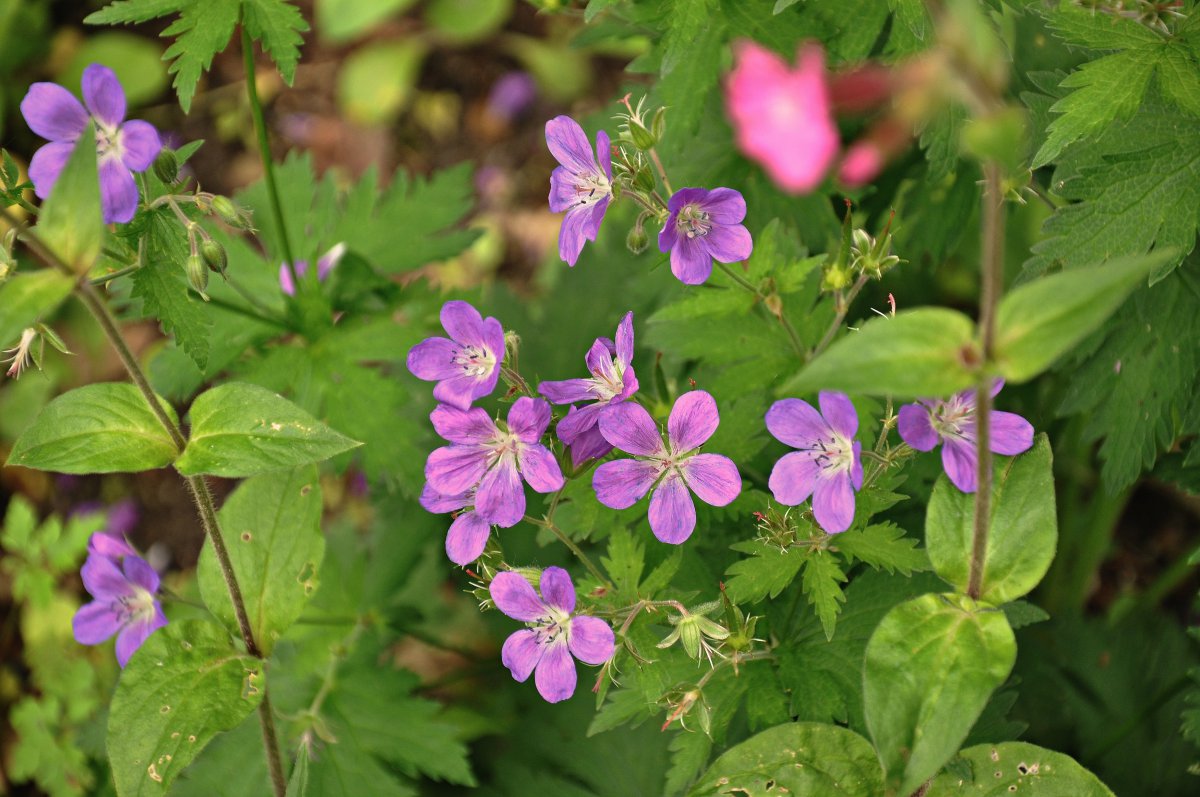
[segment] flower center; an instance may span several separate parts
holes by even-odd
[[[710,214],[700,209],[695,203],[684,206],[680,211],[676,220],[677,231],[690,239],[700,236],[706,236],[711,230],[713,225],[710,219]]]
[[[495,356],[487,348],[473,345],[464,345],[454,350],[452,356],[452,362],[457,366],[461,367],[465,376],[478,377],[489,375],[496,364]]]
[[[96,119],[95,136],[96,140],[97,154],[100,159],[111,156],[119,156],[119,129],[106,127]]]
[[[596,173],[580,174],[574,175],[574,185],[576,196],[575,207],[584,207],[598,203],[611,194],[611,187],[607,177],[597,172]]]
[[[591,386],[589,390],[601,402],[606,402],[618,395],[624,390],[623,375],[625,368],[624,364],[614,357],[610,368],[604,368],[602,373],[598,373],[590,380]]]
[[[932,427],[940,437],[956,439],[973,440],[974,424],[974,409],[973,405],[962,403],[957,397],[949,401],[940,402],[937,406],[930,410],[930,419]]]
[[[135,622],[149,622],[154,616],[154,597],[149,591],[140,587],[134,587],[136,594],[118,596],[111,604],[111,609],[123,626]]]
[[[840,434],[830,431],[829,436],[815,439],[811,446],[800,450],[808,452],[813,460],[820,468],[820,475],[827,478],[832,477],[842,472],[847,472],[853,467],[854,461],[853,443]]]
[[[554,643],[562,636],[564,642],[569,638],[570,622],[570,615],[553,607],[547,607],[547,614],[539,618],[530,625],[535,634],[539,645],[548,645]]]

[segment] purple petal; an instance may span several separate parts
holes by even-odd
[[[671,216],[675,216],[687,204],[694,203],[701,206],[707,198],[710,192],[702,188],[686,187],[678,190],[668,199],[668,210]]]
[[[694,503],[688,490],[678,473],[669,473],[655,490],[651,497],[648,514],[649,521],[652,531],[660,541],[671,544],[679,544],[688,539],[694,530],[696,519]]]
[[[658,242],[660,252],[665,253],[672,252],[678,241],[678,232],[676,224],[676,215],[672,214],[667,219],[659,233]]]
[[[565,481],[560,467],[554,456],[546,447],[539,444],[531,445],[527,444],[520,447],[518,454],[519,467],[521,475],[531,488],[540,493],[548,493],[560,489]]]
[[[728,263],[733,263],[745,260],[751,256],[753,249],[753,242],[749,232],[742,224],[725,226],[715,224],[709,232],[703,239],[703,243],[710,256],[719,262]]]
[[[86,129],[89,119],[87,112],[77,98],[60,85],[47,82],[39,82],[31,85],[20,105],[21,111],[30,129],[39,136],[53,142],[74,142]]]
[[[992,398],[995,398],[997,394],[1001,391],[1005,384],[1005,379],[996,376],[993,380],[990,392]]]
[[[1029,449],[1033,443],[1034,430],[1031,424],[1021,416],[1014,413],[999,411],[993,411],[990,416],[990,449],[995,453],[1006,455],[1017,455]]]
[[[712,221],[718,225],[736,225],[744,220],[747,209],[744,198],[741,193],[731,188],[719,187],[708,192],[706,197],[700,203],[703,210],[709,214]]]
[[[590,400],[594,398],[589,389],[591,385],[589,380],[580,378],[556,381],[543,381],[538,386],[538,392],[554,404],[570,404],[576,402]]]
[[[75,146],[75,142],[53,142],[44,145],[35,152],[31,160],[28,171],[29,178],[33,182],[36,196],[40,199],[48,198],[60,174],[73,152]]]
[[[613,450],[612,446],[605,440],[598,427],[593,427],[579,435],[571,442],[570,447],[573,467],[578,468],[585,462],[590,459],[603,457]]]
[[[736,498],[741,490],[741,477],[733,461],[727,457],[716,454],[699,454],[686,459],[680,466],[688,487],[694,492],[699,499],[712,506],[726,506]]]
[[[433,397],[440,402],[464,410],[469,409],[473,401],[480,392],[481,385],[486,383],[479,377],[464,375],[458,375],[447,379],[443,379],[436,384],[432,392]],[[497,372],[493,371],[493,375],[490,378],[492,387],[494,387]],[[490,388],[483,391],[482,396],[490,392]]]
[[[818,439],[830,437],[830,426],[817,410],[804,400],[789,398],[775,402],[766,413],[765,419],[767,428],[774,437],[784,443],[795,448],[808,448]]]
[[[632,361],[634,348],[633,312],[629,311],[623,318],[618,326],[615,339],[616,355],[618,360],[628,367]]]
[[[114,504],[110,507],[105,530],[106,534],[121,536],[126,534],[133,530],[139,520],[139,515],[136,504],[132,500],[126,499]]]
[[[850,476],[852,484],[855,490],[861,490],[863,481],[863,472],[861,454],[862,447],[860,442],[856,441],[852,445],[853,455],[853,462],[851,467]]]
[[[81,570],[81,575],[85,588],[93,597],[102,599],[112,597],[132,596],[135,591],[115,562],[106,557],[91,554],[86,560]]]
[[[531,622],[547,615],[547,607],[524,577],[513,571],[501,571],[495,575],[489,587],[490,596],[498,609],[511,618],[524,622]]]
[[[641,500],[653,485],[659,473],[659,466],[653,462],[629,459],[620,459],[601,464],[596,470],[593,476],[593,488],[600,503],[612,509],[626,509]]]
[[[154,631],[166,625],[167,621],[156,601],[155,604],[155,615],[148,620],[136,620],[125,626],[118,634],[116,645],[116,654],[119,665],[124,668],[134,653]]]
[[[90,536],[88,546],[88,553],[97,555],[111,559],[118,559],[131,555],[136,555],[136,551],[122,535],[116,535],[106,532],[97,532]]]
[[[438,381],[451,378],[462,373],[462,368],[452,361],[459,347],[451,340],[441,337],[432,337],[419,342],[411,348],[407,356],[407,367],[417,378],[428,381]],[[291,278],[285,267],[281,267],[281,281],[286,279],[290,285]],[[285,292],[292,294],[285,286]]]
[[[490,525],[474,511],[468,511],[459,515],[453,522],[448,530],[445,548],[448,558],[459,566],[466,566],[480,557],[485,549],[490,533]]]
[[[668,436],[672,451],[681,454],[696,449],[708,440],[716,430],[719,424],[719,416],[715,399],[704,390],[695,390],[684,394],[677,399],[668,417]]]
[[[820,468],[808,452],[791,452],[777,461],[770,475],[768,485],[776,501],[787,506],[796,506],[808,499],[815,489]]]
[[[571,621],[568,642],[570,652],[577,658],[587,664],[596,665],[604,664],[612,657],[615,646],[615,637],[612,627],[601,619],[588,616],[576,616]]]
[[[848,439],[853,439],[858,429],[859,420],[854,406],[846,394],[841,392],[821,391],[818,396],[820,409],[822,415],[832,429]]]
[[[524,514],[526,506],[523,484],[519,475],[514,455],[509,453],[502,456],[499,460],[482,478],[476,496],[476,511],[487,521],[505,528],[510,527],[520,521]]]
[[[147,122],[139,120],[132,120],[121,126],[118,136],[118,148],[121,153],[121,159],[127,168],[134,172],[142,172],[149,168],[161,150],[162,146],[157,130]]]
[[[103,642],[115,634],[121,627],[120,618],[111,610],[110,603],[97,600],[84,605],[76,612],[72,620],[74,637],[78,643],[86,645],[95,645]]]
[[[126,223],[132,220],[137,208],[139,194],[132,174],[118,158],[107,158],[100,161],[99,168],[101,203],[105,223]]]
[[[585,357],[585,362],[590,373],[597,377],[611,379],[615,377],[615,372],[613,366],[614,347],[610,345],[611,341],[605,338],[599,338],[593,343]]]
[[[459,445],[450,445],[435,450],[429,455],[425,467],[425,475],[431,488],[440,493],[449,495],[465,493],[477,485],[487,469],[487,451],[477,446]]]
[[[577,207],[568,211],[562,222],[559,239],[559,257],[571,267],[575,265],[586,241],[586,237],[584,229],[587,218],[586,210]]]
[[[611,184],[613,177],[611,162],[612,158],[611,142],[609,135],[603,130],[598,130],[596,137],[596,154],[597,162],[603,169],[606,177]]]
[[[575,174],[586,174],[596,172],[597,166],[591,151],[591,145],[582,127],[573,119],[563,114],[545,123],[545,135],[548,148],[557,161]]]
[[[472,504],[473,498],[469,493],[447,494],[440,493],[429,484],[425,484],[419,499],[421,506],[429,512],[435,514],[441,514],[456,511]]]
[[[140,587],[153,594],[158,591],[160,583],[158,574],[146,561],[135,555],[124,557],[123,564],[124,574],[126,579],[129,583]]]
[[[124,91],[113,70],[100,64],[91,64],[84,71],[82,77],[82,92],[85,104],[93,117],[110,129],[115,129],[124,121],[126,110],[126,100]]]
[[[647,410],[638,404],[626,402],[608,408],[605,412],[601,413],[598,425],[604,437],[610,444],[623,451],[640,456],[665,457],[667,453],[657,426]]]
[[[551,189],[548,197],[549,207],[552,212],[556,213],[568,210],[576,205],[578,196],[573,178],[574,174],[568,167],[560,166],[554,169],[550,179]]]
[[[897,429],[902,440],[913,449],[925,452],[930,451],[937,445],[939,438],[937,432],[933,429],[929,410],[923,404],[905,404],[899,409],[897,419]]]
[[[943,467],[951,482],[960,490],[965,493],[974,493],[977,488],[977,461],[975,449],[976,445],[974,441],[967,441],[954,438],[945,440],[942,450]]]
[[[440,321],[451,339],[461,344],[477,346],[485,346],[484,322],[479,312],[467,302],[459,300],[445,302],[440,313]]]
[[[813,514],[822,529],[831,534],[841,533],[848,529],[853,522],[855,511],[855,498],[849,475],[842,471],[831,478],[818,479],[813,497]]]
[[[542,646],[538,644],[535,632],[529,629],[523,629],[515,632],[506,639],[501,652],[502,662],[510,671],[516,681],[523,682],[527,680],[538,664],[542,656],[543,650]]]
[[[556,428],[556,432],[559,439],[568,445],[573,444],[579,436],[596,427],[602,413],[607,410],[609,405],[598,403],[593,403],[580,408],[572,407],[564,418],[560,420]]]
[[[574,610],[576,602],[575,588],[567,571],[559,567],[551,566],[542,571],[540,582],[540,593],[545,604],[569,614]]]
[[[515,401],[508,412],[507,423],[510,430],[523,442],[530,444],[537,444],[544,435],[552,416],[550,406],[545,400],[524,396]]]
[[[707,249],[700,238],[688,238],[684,236],[679,236],[670,251],[670,260],[672,273],[685,285],[698,285],[704,283],[712,273],[712,258]]]
[[[535,683],[538,691],[547,702],[554,703],[560,702],[572,696],[576,688],[577,676],[574,660],[570,654],[566,640],[561,638],[548,645],[535,670]]]
[[[499,433],[495,424],[487,412],[481,408],[473,408],[465,411],[448,405],[440,405],[430,413],[430,419],[437,433],[450,442],[464,444],[482,444],[495,439]]]
[[[324,254],[319,257],[317,265],[319,281],[324,281],[336,266],[340,263],[346,252],[347,248],[345,243],[339,243],[332,247]]]

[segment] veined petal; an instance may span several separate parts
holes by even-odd
[[[435,408],[429,416],[435,430],[440,436],[453,443],[466,444],[483,444],[496,438],[498,434],[497,428],[489,415],[484,409],[476,407],[465,411],[445,404]]]
[[[601,413],[608,406],[604,404],[594,403],[579,408],[572,406],[565,417],[560,420],[556,428],[556,434],[561,441],[569,445],[573,444],[579,436],[596,427]]]
[[[861,453],[862,446],[860,442],[856,441],[852,444],[853,460],[850,472],[850,477],[852,485],[855,491],[861,490],[863,481],[863,471]]]
[[[611,162],[612,160],[612,153],[610,137],[604,130],[598,130],[596,137],[596,156],[598,165],[602,168],[606,177],[611,184],[613,177]]]
[[[657,426],[653,419],[645,408],[632,402],[624,402],[608,408],[600,416],[598,425],[605,439],[616,448],[635,455],[661,458],[667,453]]]
[[[515,525],[524,515],[526,504],[523,483],[519,475],[514,455],[509,453],[502,456],[496,463],[482,478],[476,496],[476,510],[485,521],[507,528]]]
[[[993,411],[990,416],[991,425],[989,447],[995,453],[1006,455],[1014,455],[1022,453],[1032,447],[1033,443],[1034,430],[1031,424],[1021,416],[1014,413],[999,411]]]
[[[470,505],[473,499],[469,493],[449,494],[440,493],[427,483],[423,488],[419,501],[422,507],[432,514],[441,514],[456,511]]]
[[[486,546],[490,533],[490,525],[474,511],[468,511],[459,515],[453,522],[448,530],[445,548],[448,558],[459,566],[466,566],[480,557]]]
[[[720,419],[715,400],[708,392],[701,390],[693,390],[680,396],[673,406],[668,419],[668,436],[672,450],[678,455],[696,449],[708,440],[718,427]]]
[[[573,179],[573,173],[566,166],[557,166],[551,174],[550,181],[551,186],[548,201],[550,210],[555,213],[565,211],[576,205],[578,198],[577,190]]]
[[[857,413],[851,401],[845,393],[829,391],[821,391],[818,397],[821,414],[833,430],[848,439],[853,439],[857,432],[859,423]]]
[[[526,444],[521,446],[518,452],[518,461],[521,475],[530,486],[538,493],[548,493],[560,489],[565,482],[560,466],[551,451],[541,444]]]
[[[586,209],[577,206],[568,210],[562,221],[559,239],[559,250],[560,258],[570,266],[575,265],[586,241],[585,226],[590,217]]]
[[[617,328],[615,342],[617,360],[628,367],[633,360],[634,348],[633,312],[629,311],[622,319]]]
[[[466,410],[470,408],[484,380],[478,377],[460,374],[440,381],[434,386],[432,393],[435,400],[461,410]],[[492,384],[494,388],[495,378],[492,376]]]
[[[108,601],[95,600],[83,606],[75,613],[72,622],[74,637],[78,643],[86,645],[93,645],[101,643],[113,636],[121,627],[121,620],[111,609]]]
[[[790,452],[777,461],[771,472],[768,485],[776,501],[787,506],[796,506],[808,499],[815,489],[819,476],[819,467],[808,452]]]
[[[489,587],[489,592],[495,606],[510,618],[524,622],[531,622],[547,615],[548,609],[525,578],[513,571],[501,571],[495,575]]]
[[[538,392],[554,404],[569,404],[580,401],[587,401],[595,398],[590,391],[590,383],[588,379],[577,378],[573,379],[554,381],[544,381],[538,384]]]
[[[613,360],[614,352],[610,345],[610,341],[604,338],[597,338],[585,356],[585,362],[589,372],[594,376],[601,379],[610,380],[615,379],[615,372],[613,368]],[[595,398],[593,395],[588,398]]]
[[[960,490],[965,493],[974,493],[977,488],[977,460],[974,441],[969,442],[956,438],[949,438],[944,441],[942,452],[942,457],[944,469],[951,482]]]
[[[700,205],[704,204],[710,192],[706,189],[695,187],[685,187],[674,192],[668,200],[668,211],[672,218],[672,225],[674,218],[684,206],[693,203]]]
[[[902,440],[913,449],[925,452],[930,451],[938,444],[939,436],[932,426],[929,410],[923,405],[914,403],[904,405],[899,409],[897,419],[897,430]]]
[[[572,467],[578,468],[589,459],[604,457],[614,449],[605,439],[598,428],[594,426],[579,435],[569,444],[572,460]]]
[[[144,589],[152,595],[158,591],[160,582],[157,572],[143,559],[135,555],[129,555],[124,558],[123,563],[124,574],[127,581]]]
[[[670,262],[673,275],[686,285],[698,285],[704,283],[712,273],[712,258],[701,238],[689,238],[685,236],[677,236],[675,243],[670,251]]]
[[[431,487],[440,493],[449,495],[465,493],[478,484],[487,469],[487,451],[479,446],[456,444],[435,449],[428,457],[425,467],[425,475]]]
[[[609,508],[618,509],[626,509],[641,500],[652,486],[659,473],[659,465],[653,462],[629,459],[620,459],[601,464],[596,470],[593,476],[593,485],[598,501]]]
[[[774,437],[784,443],[795,448],[808,448],[817,440],[830,437],[830,426],[817,410],[805,401],[793,398],[778,400],[767,411],[765,418],[767,428]]]
[[[126,223],[133,219],[137,208],[139,196],[133,176],[127,167],[117,157],[100,159],[99,172],[101,203],[105,223]]]
[[[136,551],[129,543],[123,534],[114,534],[108,531],[94,533],[90,536],[88,546],[88,554],[95,554],[112,559],[117,559],[129,555],[136,555]]]
[[[606,622],[598,618],[589,616],[575,616],[570,622],[568,642],[570,652],[582,662],[592,665],[604,664],[612,657],[615,647],[615,637],[612,627]]]
[[[156,129],[150,124],[141,120],[132,120],[122,125],[118,134],[118,148],[121,153],[121,160],[128,169],[134,172],[142,172],[150,167],[162,148],[161,140]]]
[[[590,141],[581,126],[573,119],[564,115],[560,115],[546,122],[545,135],[548,148],[557,161],[575,174],[586,174],[598,171],[598,166],[593,158]]]
[[[409,351],[407,357],[407,367],[417,378],[428,381],[438,381],[451,378],[462,373],[462,367],[454,363],[454,357],[459,348],[457,344],[445,337],[430,337],[416,344]],[[282,267],[281,280],[285,275],[290,286],[291,279],[286,267]],[[290,291],[285,288],[285,292],[293,294],[294,288]]]
[[[669,473],[657,487],[651,497],[648,514],[650,526],[654,534],[660,541],[671,544],[680,544],[689,538],[694,530],[696,520],[695,507],[689,491],[678,473]]]
[[[753,249],[752,237],[746,227],[740,224],[724,226],[715,223],[709,233],[701,239],[704,247],[712,258],[723,263],[733,263],[745,260],[751,256]]]
[[[509,429],[523,442],[530,444],[538,443],[544,434],[550,422],[552,413],[549,404],[544,400],[526,396],[522,396],[515,401],[508,412],[507,421]]]
[[[813,513],[818,523],[827,533],[834,534],[846,531],[853,522],[855,510],[855,498],[849,475],[844,472],[839,472],[831,478],[818,478],[813,497]]]
[[[541,575],[540,584],[540,590],[543,601],[547,606],[557,609],[569,614],[574,610],[576,602],[575,588],[567,571],[560,567],[552,566],[544,569]]]
[[[684,475],[687,485],[699,499],[712,506],[726,506],[738,496],[741,490],[741,477],[733,461],[727,457],[716,454],[697,454],[683,461],[679,466]]]
[[[126,110],[126,100],[124,90],[112,69],[100,64],[91,64],[84,71],[82,77],[82,92],[85,104],[93,117],[110,129],[115,129],[124,121]]]
[[[86,129],[89,119],[87,112],[77,98],[66,89],[58,84],[46,82],[38,82],[31,85],[20,105],[21,111],[30,129],[39,136],[53,142],[74,142]]]
[[[537,666],[542,656],[543,651],[542,646],[538,644],[535,632],[529,629],[523,629],[515,632],[506,639],[501,652],[502,662],[510,671],[516,681],[523,682],[527,680]]]
[[[679,240],[678,231],[676,224],[676,215],[673,214],[668,217],[659,233],[658,242],[660,252],[665,253],[672,252]]]
[[[567,699],[572,696],[576,688],[577,678],[575,663],[570,653],[565,638],[561,637],[547,646],[535,669],[535,683],[538,691],[547,702],[556,703]]]
[[[440,312],[440,321],[451,339],[461,344],[476,346],[481,346],[485,344],[484,325],[483,319],[478,311],[470,303],[459,300],[453,300],[445,303]]]
[[[52,142],[44,145],[35,152],[31,160],[28,170],[29,179],[33,182],[36,196],[43,200],[49,197],[54,185],[73,152],[76,142]]]

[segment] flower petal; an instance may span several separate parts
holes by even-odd
[[[548,148],[557,161],[575,174],[589,174],[597,172],[598,168],[592,154],[591,144],[586,134],[578,122],[568,116],[560,115],[546,122],[545,135]]]
[[[745,226],[738,224],[728,226],[714,225],[707,235],[703,237],[703,244],[711,258],[723,263],[733,263],[745,260],[751,256],[753,249],[753,243],[751,235]]]
[[[465,493],[477,485],[487,469],[487,451],[478,446],[458,444],[439,448],[430,453],[425,466],[425,474],[430,486],[439,493],[450,495]]]
[[[417,378],[428,381],[437,381],[450,378],[462,373],[462,367],[454,363],[454,357],[459,348],[457,344],[447,338],[439,337],[432,337],[419,342],[410,349],[407,356],[407,367]],[[290,284],[290,276],[285,267],[281,267],[281,280],[285,275]],[[285,292],[292,293],[285,288]]]
[[[560,420],[556,428],[558,439],[571,446],[579,436],[595,428],[603,410],[607,409],[607,404],[593,403],[580,408],[571,407],[565,417]]]
[[[578,468],[589,459],[603,457],[613,450],[612,446],[605,440],[598,427],[594,426],[576,437],[570,444],[570,449],[573,467]]]
[[[118,559],[130,555],[136,555],[136,551],[129,543],[123,534],[113,534],[106,531],[94,533],[89,537],[88,550],[89,555],[94,554],[112,559]]]
[[[739,192],[733,189],[725,187],[719,187],[708,192],[701,204],[703,210],[709,214],[712,221],[719,225],[733,225],[741,223],[746,216],[747,208],[743,195]]]
[[[575,265],[587,239],[585,231],[585,224],[589,219],[586,209],[577,206],[569,209],[562,221],[559,238],[559,257],[571,267]]]
[[[36,196],[43,200],[48,198],[61,172],[66,165],[75,148],[75,142],[53,142],[42,146],[33,155],[28,170],[29,178],[33,182]]]
[[[116,655],[119,664],[123,669],[136,651],[154,631],[166,625],[167,621],[156,601],[154,617],[147,620],[136,620],[128,624],[118,633],[116,645]]]
[[[700,238],[688,238],[684,236],[678,236],[674,245],[670,251],[670,262],[673,275],[686,285],[698,285],[704,283],[711,274],[713,266],[711,256]]]
[[[708,392],[701,390],[694,390],[680,396],[673,406],[668,419],[668,436],[672,451],[681,454],[696,449],[708,440],[718,427],[720,419],[715,400]]]
[[[160,580],[158,574],[146,561],[135,555],[125,556],[123,563],[123,569],[126,580],[131,584],[138,586],[153,594],[159,590]]]
[[[72,619],[73,633],[77,642],[84,645],[93,645],[101,643],[113,636],[121,627],[121,622],[116,613],[112,611],[110,603],[106,601],[97,600],[84,605],[77,611]]]
[[[440,405],[430,413],[430,418],[435,430],[440,436],[453,443],[468,444],[483,444],[496,438],[499,433],[495,424],[489,415],[484,409],[476,407],[465,411],[448,405]]]
[[[659,473],[659,464],[642,460],[620,459],[601,464],[596,470],[593,476],[593,488],[600,503],[612,509],[625,509],[638,502],[650,490]]]
[[[808,452],[791,452],[777,461],[770,475],[768,485],[776,501],[787,506],[796,506],[808,499],[815,489],[820,468]]]
[[[529,629],[523,629],[515,632],[506,639],[501,652],[502,663],[509,669],[516,681],[523,682],[529,678],[541,659],[543,652],[542,646],[538,644],[535,632]]]
[[[828,391],[821,391],[818,397],[821,414],[833,430],[848,439],[853,439],[858,429],[859,422],[857,414],[853,404],[845,393]]]
[[[976,445],[974,441],[967,441],[954,438],[945,440],[942,450],[942,458],[944,470],[952,483],[960,490],[965,493],[974,493],[977,488],[977,468]]]
[[[899,409],[897,419],[897,429],[902,440],[913,449],[925,452],[930,451],[937,445],[939,438],[937,432],[933,429],[929,410],[923,404],[905,404]]]
[[[46,82],[38,82],[31,85],[20,105],[21,111],[30,129],[39,136],[53,142],[74,142],[86,129],[89,119],[87,112],[77,98],[66,89],[58,84]]]
[[[670,473],[657,487],[651,497],[648,514],[649,521],[652,531],[660,541],[671,544],[679,544],[688,539],[694,530],[696,519],[694,503],[688,490],[678,473]]]
[[[992,452],[1004,455],[1017,455],[1029,449],[1033,444],[1034,429],[1030,423],[1021,416],[1014,413],[999,411],[993,411],[990,416],[990,447]]]
[[[118,144],[122,162],[133,172],[142,172],[150,167],[163,147],[157,130],[150,124],[141,120],[131,120],[121,126],[118,136]]]
[[[612,627],[606,622],[598,618],[589,616],[572,617],[568,639],[569,650],[579,660],[591,665],[605,664],[612,656],[615,648],[615,637]]]
[[[99,171],[101,202],[105,223],[127,223],[134,217],[138,204],[139,194],[132,174],[118,158],[108,158],[100,160]]]
[[[624,402],[608,408],[600,416],[598,424],[605,439],[615,447],[630,454],[653,457],[664,457],[667,453],[657,426],[647,410],[640,405],[630,402]]]
[[[329,275],[333,269],[337,267],[345,255],[347,250],[345,242],[336,244],[325,253],[319,257],[317,265],[318,273],[318,279],[323,282]]]
[[[427,483],[423,487],[419,502],[426,511],[435,514],[441,514],[456,511],[472,504],[473,498],[469,493],[449,494],[440,493]]]
[[[533,398],[528,396],[522,396],[515,401],[508,412],[507,423],[510,430],[523,442],[530,444],[538,443],[544,434],[550,422],[552,414],[549,403],[542,399]]]
[[[795,448],[809,448],[816,440],[829,437],[831,430],[829,425],[817,410],[804,400],[792,398],[775,401],[766,413],[765,420],[767,428],[774,437],[784,443]]]
[[[575,691],[577,680],[576,667],[565,639],[560,638],[547,646],[535,670],[535,683],[538,691],[547,702],[556,703],[570,698]]]
[[[96,598],[105,599],[112,597],[132,596],[135,591],[115,562],[107,557],[96,555],[89,555],[80,571],[83,583],[87,592]]]
[[[115,129],[124,121],[126,110],[126,100],[124,90],[112,69],[100,64],[91,64],[84,71],[82,77],[82,92],[85,104],[93,117],[109,128]]]
[[[435,400],[461,410],[466,410],[470,408],[484,382],[478,377],[460,374],[440,381],[434,387],[432,394]],[[494,387],[495,379],[493,375],[492,386]]]
[[[570,404],[575,402],[592,400],[594,397],[590,391],[591,384],[589,380],[581,378],[541,382],[538,386],[538,392],[554,404]]]
[[[634,351],[633,311],[629,311],[622,319],[618,326],[615,339],[616,355],[618,360],[627,366],[632,362]]]
[[[575,609],[576,597],[574,585],[567,571],[560,567],[552,566],[544,569],[541,575],[540,584],[540,593],[545,604],[569,614]]]
[[[560,489],[564,483],[562,471],[553,453],[541,444],[525,444],[518,451],[518,462],[521,475],[531,488],[540,493],[548,493]]]
[[[531,622],[547,615],[547,607],[524,577],[514,571],[501,571],[495,575],[489,587],[489,592],[493,602],[501,612],[513,619],[525,622]]]
[[[853,456],[853,460],[850,472],[851,483],[856,491],[861,490],[863,481],[863,471],[861,454],[862,446],[860,442],[856,441],[852,445]]]
[[[607,338],[597,338],[585,356],[585,362],[590,373],[595,377],[608,381],[615,381],[616,374],[613,364],[613,357],[615,353],[615,348]]]
[[[855,498],[849,475],[843,471],[830,478],[821,478],[817,480],[813,498],[813,514],[818,523],[827,533],[834,534],[846,531],[853,522],[855,511]]]
[[[459,300],[445,302],[440,312],[440,321],[451,339],[460,344],[476,346],[481,346],[485,344],[484,323],[482,316],[472,305],[467,302]]]
[[[491,526],[474,511],[468,511],[459,515],[452,523],[447,534],[445,548],[448,558],[459,566],[466,566],[480,557],[484,550],[490,535]]]
[[[565,211],[575,206],[578,201],[578,195],[573,178],[573,172],[566,166],[557,166],[551,174],[550,181],[551,186],[548,200],[550,211],[556,213]]]
[[[511,527],[521,520],[525,512],[526,504],[523,483],[519,475],[514,455],[510,453],[501,456],[500,460],[482,477],[476,496],[476,511],[487,521],[505,528]]]
[[[604,130],[598,130],[596,137],[596,154],[597,162],[604,171],[606,177],[611,184],[613,177],[611,162],[612,160],[612,153],[610,137]]]
[[[680,465],[687,485],[699,499],[712,506],[726,506],[738,496],[741,490],[741,477],[733,461],[727,457],[716,454],[699,454],[684,460]]]

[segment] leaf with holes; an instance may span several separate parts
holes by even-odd
[[[969,779],[946,771],[933,780],[923,797],[965,797],[970,795],[1004,797],[1012,793],[1020,797],[1116,797],[1113,793],[1093,774],[1066,755],[1023,742],[1008,742],[1000,744],[986,744],[974,746],[961,751],[958,758],[970,772]]]

